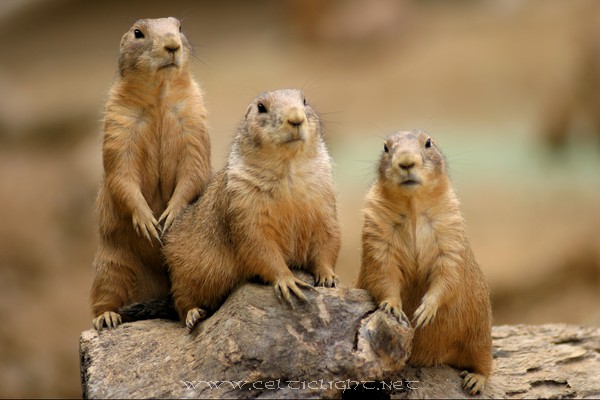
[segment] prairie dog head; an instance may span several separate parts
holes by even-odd
[[[440,182],[447,182],[446,162],[444,157],[431,137],[422,131],[400,131],[392,134],[385,140],[378,167],[379,180],[389,187],[409,193],[424,188],[434,189]]]
[[[191,53],[191,47],[187,39],[181,31],[180,21],[173,17],[154,19],[141,19],[135,22],[128,32],[123,35],[120,45],[119,68],[121,75],[124,76],[132,72],[139,72],[152,74],[161,73],[170,73],[184,69],[188,64]]]
[[[295,89],[283,89],[261,93],[255,98],[247,108],[242,126],[242,134],[246,136],[243,140],[251,143],[256,147],[266,150],[273,150],[296,153],[314,141],[321,133],[321,125],[317,114],[307,102],[303,92]]]

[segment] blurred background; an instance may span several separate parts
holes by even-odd
[[[600,2],[589,0],[554,1],[550,0],[425,1],[377,0],[320,1],[316,0],[259,1],[107,1],[99,2],[23,0],[3,0],[0,4],[0,226],[0,397],[80,397],[78,339],[81,331],[92,328],[88,299],[92,278],[92,263],[97,242],[93,205],[101,177],[101,121],[103,104],[115,73],[120,38],[138,18],[172,16],[180,18],[198,59],[191,64],[193,74],[206,90],[214,168],[223,166],[231,137],[249,101],[260,91],[286,87],[302,88],[325,122],[327,139],[335,166],[343,240],[337,270],[344,284],[351,285],[359,269],[362,200],[371,182],[384,137],[395,130],[419,128],[428,130],[445,152],[456,191],[461,200],[474,251],[491,285],[495,324],[563,322],[600,325]]]

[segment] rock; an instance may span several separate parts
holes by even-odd
[[[600,327],[583,327],[561,324],[535,325],[493,326],[493,337],[494,371],[483,394],[473,398],[600,398]],[[445,366],[429,368],[416,368],[408,367],[401,373],[404,379],[418,381],[419,389],[393,394],[391,398],[455,398],[466,397],[459,386],[458,370]]]
[[[278,302],[271,286],[248,283],[236,290],[213,316],[202,322],[191,335],[182,324],[163,320],[151,320],[125,324],[111,331],[86,331],[81,335],[80,348],[83,398],[145,398],[150,397],[173,398],[263,398],[340,397],[344,389],[355,382],[389,380],[402,370],[409,355],[413,332],[376,308],[366,291],[349,288],[317,288],[305,292],[309,302],[294,309]]]
[[[446,366],[427,368],[404,367],[409,354],[413,331],[376,309],[367,293],[359,289],[341,288],[305,291],[310,303],[292,309],[278,302],[270,286],[247,283],[235,291],[215,314],[201,324],[192,335],[182,324],[163,320],[151,320],[125,324],[114,330],[98,333],[92,330],[83,332],[80,341],[81,369],[83,396],[89,398],[225,398],[297,398],[301,397],[352,398],[356,395],[385,398],[468,398],[460,386],[459,370]],[[483,394],[475,397],[490,398],[600,398],[600,328],[553,324],[536,326],[495,326],[493,330],[495,369]]]

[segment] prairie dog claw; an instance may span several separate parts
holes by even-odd
[[[170,203],[169,205],[158,219],[158,224],[163,224],[162,230],[163,232],[167,231],[174,221],[181,213],[184,207],[172,206]]]
[[[280,301],[282,299],[292,307],[293,310],[294,306],[291,299],[290,292],[294,294],[302,303],[306,303],[307,299],[300,289],[299,286],[306,289],[314,289],[312,286],[299,279],[292,275],[286,277],[278,279],[274,285],[275,294]]]
[[[438,308],[436,304],[429,300],[424,299],[421,304],[414,313],[413,320],[415,323],[415,329],[424,327],[430,325],[433,321],[437,313]]]
[[[101,331],[105,325],[109,329],[115,328],[122,323],[121,317],[118,313],[111,311],[107,311],[97,317],[93,319],[93,323],[94,327],[97,331]]]
[[[389,301],[384,301],[380,304],[379,309],[391,315],[397,319],[400,323],[406,327],[410,327],[411,323],[399,304],[394,304],[395,302],[388,300]]]
[[[467,371],[463,371],[460,375],[463,379],[462,387],[471,395],[478,394],[482,392],[485,386],[487,379],[486,377],[480,374],[475,373],[471,373]]]
[[[140,215],[140,213],[136,212],[132,215],[132,220],[134,228],[137,234],[144,237],[149,241],[152,242],[152,238],[154,238],[162,245],[159,232],[161,232],[160,226],[158,222],[150,210],[147,210]]]
[[[319,272],[315,274],[315,278],[316,286],[321,286],[331,288],[336,287],[339,281],[337,276],[332,272],[334,271],[328,271],[324,272]]]
[[[191,332],[197,325],[201,320],[205,319],[207,314],[206,311],[200,308],[193,308],[188,311],[186,318],[186,325],[189,331]]]

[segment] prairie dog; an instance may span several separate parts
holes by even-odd
[[[180,23],[176,18],[139,19],[122,38],[120,46],[119,73],[110,91],[106,105],[104,119],[103,155],[104,175],[96,204],[99,221],[100,244],[94,262],[96,272],[91,293],[91,299],[95,328],[100,331],[104,325],[110,328],[122,323],[117,310],[121,306],[150,299],[166,297],[170,291],[168,272],[161,253],[160,233],[167,229],[188,204],[201,195],[211,175],[210,156],[210,144],[207,129],[203,93],[190,74],[188,66],[192,48],[181,31]]]
[[[337,280],[334,269],[340,245],[340,233],[338,224],[331,161],[324,143],[321,123],[316,113],[299,90],[278,90],[259,94],[248,107],[243,120],[234,138],[226,166],[214,176],[202,198],[184,212],[165,237],[164,253],[170,269],[174,302],[181,319],[191,331],[198,322],[216,309],[236,286],[255,276],[274,286],[276,295],[292,305],[291,293],[301,300],[306,299],[299,288],[308,286],[292,274],[290,267],[305,269],[313,275],[318,286],[334,287]]]
[[[445,159],[435,143],[424,131],[394,132],[385,142],[378,166],[378,176],[367,194],[364,209],[364,225],[362,233],[362,263],[357,286],[369,291],[380,308],[396,316],[401,322],[410,325],[408,316],[412,317],[415,333],[410,363],[419,366],[446,364],[469,370],[463,372],[463,388],[473,394],[481,392],[492,370],[491,311],[488,286],[471,250],[459,204],[448,178]]]

